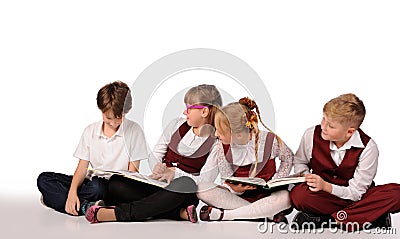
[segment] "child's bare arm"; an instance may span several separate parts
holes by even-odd
[[[77,167],[73,176],[73,177],[65,207],[65,211],[70,214],[74,215],[78,215],[78,212],[80,207],[80,203],[79,199],[77,195],[77,190],[84,180],[87,172],[87,169],[89,165],[89,161],[80,159]]]
[[[128,170],[131,171],[135,172],[139,172],[140,160],[135,160],[137,161],[129,162],[128,166]]]

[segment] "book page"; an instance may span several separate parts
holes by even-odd
[[[221,179],[227,182],[235,184],[244,184],[264,186],[266,185],[266,181],[265,180],[261,178],[257,178],[241,177],[226,177],[228,178],[222,177]]]
[[[280,178],[271,180],[267,182],[267,184],[270,188],[285,185],[298,183],[305,182],[305,177],[287,177],[285,178]]]
[[[263,186],[273,187],[291,184],[303,182],[305,182],[305,177],[301,176],[304,172],[303,171],[298,173],[290,175],[286,177],[281,178],[273,179],[267,182],[264,179],[260,178],[240,177],[222,177],[221,179],[227,182],[235,184],[240,184],[238,183],[259,186]]]
[[[164,188],[164,187],[168,186],[168,183],[166,182],[153,179],[148,176],[141,174],[140,173],[126,170],[109,171],[105,170],[88,169],[88,174],[92,174],[98,176],[108,176],[108,178],[112,176],[113,174],[117,174],[131,179],[139,181],[145,183]]]

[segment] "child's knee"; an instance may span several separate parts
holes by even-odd
[[[192,179],[188,177],[184,176],[176,179],[171,182],[167,189],[177,192],[188,193],[193,193],[197,192],[197,186],[193,179]]]
[[[283,208],[285,209],[290,207],[291,205],[290,197],[289,195],[289,191],[285,190],[281,190],[274,193],[271,196],[275,197],[275,201],[279,203],[279,208]]]
[[[290,193],[289,196],[291,203],[296,209],[300,209],[303,208],[304,204],[310,199],[307,199],[307,193],[304,189],[304,187],[302,187],[299,185],[295,187],[294,187]]]
[[[41,173],[40,173],[37,179],[37,186],[40,192],[41,191],[45,189],[48,182],[51,177],[51,172],[43,172]]]
[[[89,198],[103,198],[106,192],[107,188],[105,184],[102,180],[97,179],[93,179],[92,181],[85,186],[85,193],[88,194]]]

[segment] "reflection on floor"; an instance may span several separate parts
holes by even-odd
[[[347,238],[399,238],[400,230],[400,215],[396,214],[392,215],[392,222],[393,230],[389,232],[378,231],[349,233],[341,231],[322,230],[299,232],[293,231],[287,226],[283,228],[271,223],[238,221],[222,222],[201,222],[194,224],[187,222],[179,221],[159,220],[146,222],[126,223],[109,223],[91,224],[86,221],[84,217],[75,217],[62,214],[54,211],[41,205],[39,201],[39,196],[36,196],[12,198],[0,196],[0,205],[2,214],[0,218],[1,228],[0,232],[3,238],[66,238],[70,239],[81,238],[94,238],[98,239],[105,238],[109,239],[118,237],[133,239],[146,237],[163,239],[174,238],[206,239],[213,238],[217,238],[221,239],[226,238],[232,239],[239,238],[286,238],[295,236],[297,238],[321,238],[325,239],[342,237]],[[290,222],[296,212],[294,211],[288,217]]]

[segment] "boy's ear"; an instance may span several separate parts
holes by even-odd
[[[349,129],[348,127],[347,133],[349,138],[353,135],[356,130],[354,127],[350,127]]]

